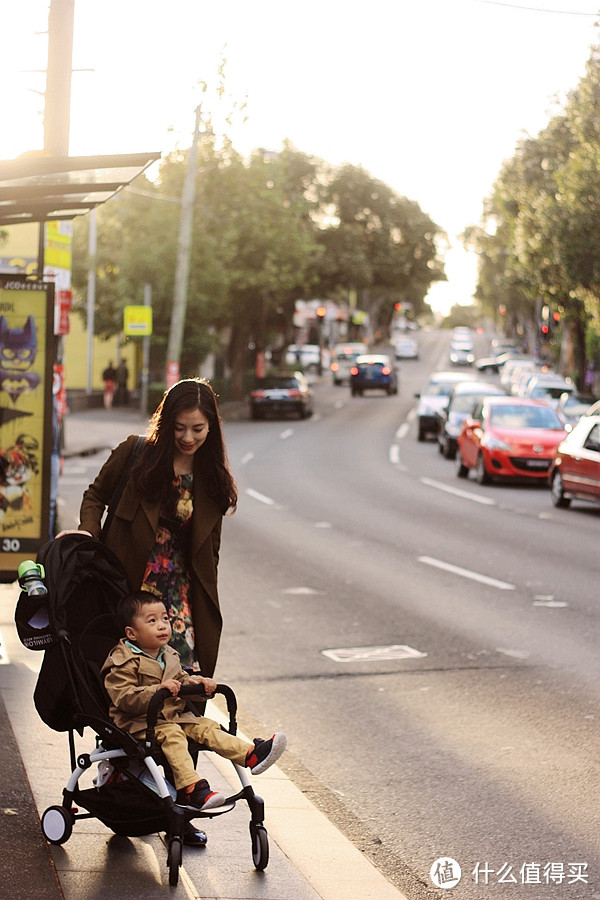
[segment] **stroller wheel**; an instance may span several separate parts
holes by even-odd
[[[179,869],[182,863],[182,843],[180,839],[176,837],[171,839],[169,846],[167,862],[169,869],[169,885],[174,886],[178,885]]]
[[[250,825],[252,844],[252,857],[255,868],[259,871],[263,871],[267,866],[269,858],[269,846],[267,830],[261,825],[256,826]]]
[[[71,836],[73,827],[73,817],[70,811],[64,807],[59,805],[47,808],[43,814],[41,820],[41,825],[42,831],[46,839],[51,843],[56,845],[60,845],[66,842]]]

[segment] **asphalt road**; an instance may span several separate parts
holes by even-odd
[[[456,860],[463,877],[453,896],[470,899],[514,897],[530,900],[600,898],[598,699],[600,692],[598,589],[600,509],[575,503],[570,510],[555,510],[544,486],[482,485],[456,478],[453,464],[440,455],[434,442],[417,442],[414,395],[434,368],[447,368],[448,333],[420,333],[421,359],[400,363],[400,395],[373,394],[355,398],[324,376],[316,386],[316,413],[310,420],[227,421],[228,450],[240,491],[239,511],[225,522],[220,575],[225,627],[217,676],[235,687],[245,732],[254,725],[287,731],[290,750],[282,766],[412,900],[441,896],[428,875],[435,860]],[[82,491],[102,462],[102,454],[67,461],[61,491],[63,524],[68,527]],[[489,338],[481,337],[477,351],[486,356]]]

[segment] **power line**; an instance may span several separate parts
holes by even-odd
[[[576,16],[591,17],[595,18],[598,17],[598,12],[593,13],[589,12],[582,12],[566,10],[561,10],[541,8],[527,6],[503,2],[500,0],[477,0],[477,2],[523,10],[546,13],[560,14]]]

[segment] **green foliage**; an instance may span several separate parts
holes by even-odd
[[[279,153],[256,152],[244,160],[229,143],[217,148],[213,134],[206,133],[199,147],[184,345],[180,363],[182,373],[195,372],[209,353],[214,353],[232,372],[231,392],[241,391],[251,345],[259,349],[290,341],[295,301],[302,298],[348,296],[348,291],[359,291],[361,307],[369,310],[375,320],[390,317],[396,300],[411,302],[416,315],[421,311],[431,282],[445,278],[437,250],[438,228],[416,203],[400,196],[360,168],[349,166],[333,171],[323,162],[285,144]],[[121,330],[124,305],[142,303],[145,283],[151,284],[154,328],[151,346],[151,369],[158,378],[164,369],[172,312],[181,198],[188,153],[176,151],[163,160],[155,183],[144,178],[97,210],[96,295],[95,331],[105,338]],[[88,251],[88,222],[86,218],[75,222],[73,281],[76,308],[84,318],[87,275],[91,263]]]
[[[527,138],[518,143],[513,157],[505,163],[484,208],[484,228],[472,227],[465,231],[465,243],[479,253],[479,280],[476,296],[486,314],[496,315],[501,304],[506,308],[507,327],[514,332],[529,333],[532,344],[537,334],[543,307],[560,313],[562,344],[561,367],[582,386],[586,368],[586,348],[595,344],[585,337],[590,325],[595,328],[600,317],[600,261],[597,251],[600,241],[600,51],[594,47],[577,90],[570,94],[563,114],[555,116],[536,138]],[[553,345],[561,342],[554,331]]]

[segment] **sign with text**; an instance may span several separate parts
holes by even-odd
[[[6,276],[0,277],[0,582],[15,581],[19,564],[27,558],[34,559],[40,546],[49,539],[50,463],[52,436],[52,418],[54,285]]]
[[[124,307],[124,333],[129,336],[147,336],[152,334],[152,326],[153,322],[152,315],[152,307],[143,305],[129,305]]]

